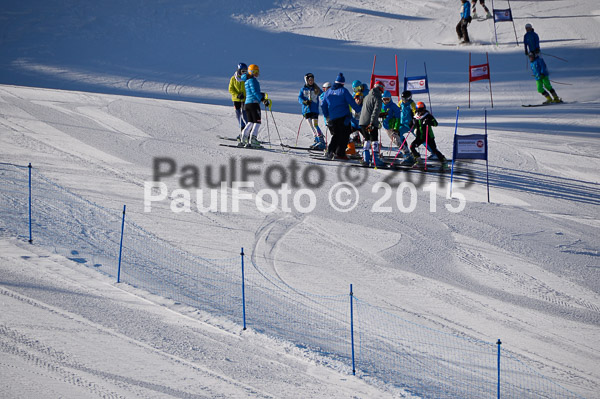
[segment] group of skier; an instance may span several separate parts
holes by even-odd
[[[348,154],[355,154],[355,142],[362,142],[363,147],[361,164],[379,167],[384,165],[380,155],[379,132],[381,126],[385,130],[392,144],[398,148],[398,155],[402,154],[406,161],[416,163],[421,159],[416,147],[426,143],[429,149],[442,162],[447,161],[437,148],[432,128],[437,125],[437,121],[427,110],[423,102],[414,103],[411,91],[404,91],[398,105],[393,102],[389,91],[385,90],[383,83],[376,81],[370,91],[367,85],[355,80],[352,84],[353,96],[345,87],[345,76],[340,72],[333,84],[327,82],[321,87],[315,83],[315,76],[308,72],[304,77],[304,86],[299,90],[298,101],[301,105],[303,118],[310,128],[314,139],[310,149],[323,150],[329,159],[348,160]],[[230,81],[229,88],[233,101],[240,130],[237,145],[251,147],[261,147],[257,137],[261,122],[260,103],[264,103],[267,108],[271,104],[267,94],[261,92],[258,80],[259,70],[258,66],[253,64],[248,67],[241,62]],[[320,110],[322,111],[327,127],[331,133],[330,142],[326,143],[324,134],[319,125]],[[412,131],[416,138],[409,148],[407,144],[408,134]],[[349,140],[354,132],[355,138]]]

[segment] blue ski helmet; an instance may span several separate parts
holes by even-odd
[[[247,71],[248,68],[246,64],[244,63],[239,63],[237,68],[239,72],[240,71]]]
[[[390,92],[386,90],[386,91],[383,92],[382,98],[390,98],[391,100],[391,94]]]
[[[362,82],[359,80],[354,80],[352,83],[352,88],[354,88],[362,86]]]

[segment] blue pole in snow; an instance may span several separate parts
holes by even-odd
[[[352,284],[350,284],[350,306],[351,328],[351,340],[352,362],[352,371],[354,376],[356,373],[355,364],[355,360],[354,339],[354,333],[353,312],[353,297]]]
[[[242,277],[242,294],[243,314],[243,330],[246,330],[246,319],[245,298],[245,285],[244,264],[244,251],[242,246],[241,251],[241,257]]]
[[[124,232],[124,226],[126,209],[126,205],[124,205],[123,210],[122,219],[121,234],[119,252],[118,264],[117,283],[120,283],[121,261],[122,259],[122,248]]]
[[[500,399],[500,355],[501,341],[502,340],[498,339],[497,344],[497,371],[498,375],[497,390],[497,399]]]
[[[32,177],[32,166],[30,162],[28,165],[29,173],[28,172],[29,177],[28,180],[29,192],[29,207],[28,211],[29,215],[29,243],[32,243],[32,211],[32,189],[31,185]]]

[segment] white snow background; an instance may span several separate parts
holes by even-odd
[[[0,397],[5,398],[209,398],[216,397],[329,398],[444,397],[455,388],[474,398],[480,383],[468,370],[480,358],[467,352],[483,341],[489,343],[490,375],[495,375],[495,340],[527,370],[544,376],[542,385],[521,397],[600,397],[600,242],[600,140],[600,8],[594,0],[511,1],[519,42],[529,21],[539,35],[554,87],[566,103],[528,109],[520,105],[542,103],[511,23],[498,23],[498,46],[491,20],[471,23],[472,46],[455,46],[459,0],[370,2],[357,0],[217,2],[201,1],[33,1],[3,2],[0,13]],[[328,201],[328,189],[338,182],[338,164],[312,159],[303,151],[280,152],[278,142],[295,143],[301,116],[297,97],[305,73],[313,72],[319,85],[343,72],[348,80],[369,80],[375,54],[377,74],[394,74],[397,54],[400,75],[407,60],[408,75],[420,75],[427,64],[433,112],[441,125],[434,130],[440,151],[451,157],[457,105],[460,109],[458,134],[484,133],[484,108],[488,111],[490,199],[487,203],[485,161],[462,162],[455,190],[466,198],[464,210],[455,214],[446,208],[459,202],[447,197],[448,177],[409,171],[393,177],[394,182],[417,182],[413,196],[405,189],[403,206],[415,199],[413,212],[401,212],[395,198],[371,189],[391,173],[369,170],[356,209],[346,213],[334,211]],[[144,212],[144,182],[150,181],[155,157],[172,157],[178,166],[197,165],[203,183],[207,165],[229,167],[231,160],[260,156],[263,168],[296,164],[300,171],[315,165],[325,172],[325,186],[315,190],[317,206],[311,213],[287,212],[280,203],[272,213],[260,212],[253,201],[242,201],[241,211],[199,212],[193,200],[191,212],[173,212],[170,199],[152,204],[152,212]],[[238,130],[227,86],[238,62],[259,64],[261,89],[273,100],[273,114],[264,115],[260,138],[274,143],[265,152],[221,147],[217,135],[234,137]],[[378,323],[382,354],[359,352],[356,377],[349,362],[347,319],[350,283],[360,301],[358,320],[369,305],[386,312],[388,320],[414,326],[415,335],[387,336],[397,326]],[[461,360],[466,380],[444,381],[446,373],[462,374],[433,348],[442,334],[452,343],[466,342]],[[399,366],[384,356],[401,348],[419,351],[430,386],[408,371],[405,381],[395,379],[415,364]],[[472,83],[471,108],[467,108],[469,51],[477,65],[489,52],[494,108],[486,81]],[[249,288],[248,330],[241,329],[239,248],[245,248]],[[124,261],[135,270],[123,270],[122,284],[114,279],[123,205],[127,206]],[[27,242],[27,163],[33,164],[33,245]],[[323,317],[297,331],[293,323],[305,315]],[[383,373],[374,372],[368,360],[399,367]],[[307,126],[301,127],[299,145],[312,142]],[[373,212],[374,205],[383,200],[393,212]],[[255,177],[254,193],[267,186],[263,176]],[[219,294],[209,298],[199,295],[211,284]],[[179,188],[179,175],[166,181],[170,191]],[[330,302],[327,312],[311,305]],[[495,1],[496,8],[507,8],[507,2]],[[325,332],[329,326],[345,329]]]

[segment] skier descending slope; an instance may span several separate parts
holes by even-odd
[[[472,20],[470,11],[471,7],[468,0],[461,0],[462,2],[460,13],[461,18],[459,22],[456,27],[456,31],[459,39],[462,43],[470,43],[468,32],[468,25]]]
[[[261,117],[260,102],[264,102],[265,106],[269,106],[271,102],[267,97],[266,94],[261,92],[260,85],[257,79],[259,75],[259,67],[255,64],[250,65],[246,74],[242,75],[242,79],[245,83],[246,98],[244,107],[248,118],[248,122],[242,132],[242,136],[239,145],[242,146],[258,148],[262,147],[257,137],[261,124]]]
[[[309,125],[312,131],[314,139],[314,143],[310,147],[311,149],[320,150],[324,150],[326,146],[323,134],[318,124],[319,110],[319,106],[321,90],[314,80],[314,75],[311,73],[307,73],[304,78],[305,84],[300,90],[298,97],[299,104],[302,104],[302,110],[303,116]]]
[[[543,59],[537,56],[534,52],[530,52],[529,56],[531,69],[533,73],[537,83],[537,91],[544,96],[547,100],[543,104],[558,103],[562,102],[555,91],[551,85],[548,77],[549,73],[546,65]],[[546,88],[550,93],[550,94],[545,90]],[[552,94],[552,97],[549,95]]]

